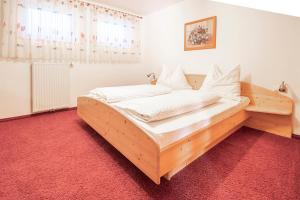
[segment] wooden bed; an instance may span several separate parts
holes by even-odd
[[[236,130],[245,125],[254,128],[277,134],[284,133],[283,135],[287,137],[292,134],[292,123],[291,119],[293,104],[292,100],[276,92],[272,91],[246,83],[242,83],[242,96],[247,96],[250,100],[250,105],[244,109],[231,113],[225,112],[212,119],[208,126],[206,126],[194,132],[181,131],[158,135],[153,135],[144,131],[119,112],[108,105],[104,103],[88,97],[79,97],[77,111],[79,116],[120,152],[154,182],[159,185],[161,177],[165,177],[169,180],[179,171],[227,137]],[[188,81],[194,89],[199,89],[205,77],[202,75],[186,75]],[[259,120],[255,120],[257,116]]]

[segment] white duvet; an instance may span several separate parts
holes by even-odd
[[[158,121],[164,119],[199,109],[217,102],[220,98],[218,95],[210,93],[205,92],[201,92],[193,90],[179,90],[168,94],[157,96],[145,98],[141,98],[124,101],[113,104],[117,109],[121,109],[130,114],[136,118],[146,122]]]
[[[100,99],[108,103],[112,103],[127,100],[133,99],[137,98],[148,97],[165,94],[169,93],[173,90],[168,87],[161,85],[154,85],[147,84],[143,85],[122,86],[114,87],[109,87],[97,88],[89,92],[89,95],[93,96],[95,98]]]

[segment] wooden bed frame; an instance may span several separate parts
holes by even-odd
[[[242,95],[250,98],[250,105],[243,110],[233,110],[223,113],[212,119],[208,125],[192,133],[187,130],[182,130],[161,135],[156,135],[148,134],[119,112],[108,105],[104,103],[88,97],[79,97],[77,111],[79,116],[120,152],[154,182],[159,185],[162,176],[169,180],[179,171],[241,127],[245,125],[251,127],[277,134],[283,132],[285,136],[291,135],[292,125],[291,117],[292,111],[292,100],[285,96],[247,83],[242,83]],[[194,89],[199,89],[205,77],[202,75],[186,75],[188,81]],[[273,118],[277,121],[272,123]],[[259,120],[255,120],[257,116]]]

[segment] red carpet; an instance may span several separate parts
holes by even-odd
[[[154,199],[254,199],[289,199],[300,199],[300,140],[287,139],[246,128],[240,130],[179,173],[169,182],[163,179],[160,187],[154,184],[125,158],[76,116],[75,110],[43,115],[23,119],[0,123],[0,199],[9,199],[13,200],[26,199]]]

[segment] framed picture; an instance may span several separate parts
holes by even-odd
[[[207,49],[216,48],[216,16],[212,17],[211,17],[191,22],[185,24],[184,45],[184,49],[185,51],[196,50]]]

